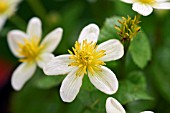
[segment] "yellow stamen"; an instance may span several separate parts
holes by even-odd
[[[6,2],[8,1],[2,0],[0,2],[0,15],[7,11],[8,7],[9,9],[9,4]]]
[[[41,51],[43,47],[42,44],[40,47],[39,44],[39,40],[35,37],[29,39],[28,38],[24,38],[24,43],[18,43],[19,47],[18,51],[19,55],[23,56],[24,57],[19,60],[21,62],[31,62],[35,60]]]
[[[136,16],[135,16],[133,20],[130,16],[126,17],[128,18],[122,17],[122,20],[118,20],[118,21],[120,24],[120,26],[116,25],[115,24],[115,29],[118,30],[118,34],[120,35],[122,39],[121,38],[122,41],[127,40],[132,40],[140,30],[140,27],[138,25],[140,22]]]
[[[146,4],[150,4],[155,3],[155,0],[137,0],[140,2]]]
[[[69,66],[74,66],[78,67],[78,71],[76,73],[77,76],[81,76],[82,75],[87,74],[87,69],[90,73],[94,74],[94,70],[96,70],[100,71],[100,67],[101,65],[105,65],[105,63],[101,60],[99,59],[102,58],[105,54],[105,50],[96,51],[97,47],[96,43],[91,42],[89,43],[88,44],[87,40],[84,40],[81,45],[80,43],[76,41],[75,45],[76,46],[72,48],[73,50],[73,51],[72,53],[69,49],[68,52],[73,56],[70,56],[70,60],[71,59],[74,61],[70,63]]]

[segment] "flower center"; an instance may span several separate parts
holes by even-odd
[[[0,3],[0,15],[4,13],[9,7],[9,5],[5,0],[1,0]]]
[[[105,55],[105,50],[96,51],[97,47],[96,43],[91,42],[89,43],[88,44],[87,40],[84,40],[82,44],[81,44],[78,42],[75,43],[75,47],[71,48],[73,49],[73,52],[72,52],[69,50],[68,49],[69,53],[73,56],[70,56],[70,60],[71,59],[74,61],[68,65],[71,66],[76,66],[78,67],[78,71],[77,71],[76,75],[80,76],[86,74],[87,74],[87,69],[90,73],[94,74],[94,70],[100,70],[100,68],[98,68],[102,65],[106,65],[105,64],[102,60],[99,59]]]
[[[146,4],[150,4],[155,2],[155,0],[137,0],[140,2]]]
[[[35,60],[41,51],[43,47],[42,44],[40,47],[39,44],[39,40],[36,39],[38,38],[32,38],[30,39],[24,38],[23,42],[24,41],[23,45],[22,43],[18,43],[19,47],[18,51],[21,56],[22,56],[24,57],[19,60],[21,62],[30,62]]]

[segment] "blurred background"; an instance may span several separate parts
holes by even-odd
[[[17,92],[12,89],[10,81],[11,76],[16,67],[20,64],[17,58],[15,58],[9,49],[7,42],[7,33],[13,29],[19,29],[23,31],[26,31],[28,21],[33,17],[38,17],[42,20],[43,30],[43,36],[44,36],[57,27],[62,27],[64,30],[62,41],[53,54],[58,55],[68,53],[67,50],[72,47],[77,39],[82,28],[90,23],[96,23],[102,29],[106,19],[114,16],[127,17],[127,15],[131,16],[132,18],[137,14],[132,10],[131,5],[123,3],[118,0],[23,0],[18,6],[17,12],[11,17],[7,21],[0,33],[0,113],[73,113],[106,113],[105,108],[105,101],[108,96],[95,89],[91,84],[86,75],[82,87],[76,99],[71,103],[64,103],[60,98],[59,93],[59,89],[64,76],[51,77],[47,77],[43,73],[41,69],[37,70],[33,78],[29,80],[21,91]],[[112,62],[107,64],[116,74],[120,82],[120,89],[117,94],[112,95],[122,103],[127,112],[128,113],[138,113],[141,111],[150,110],[156,113],[170,113],[170,61],[170,11],[166,10],[159,11],[155,10],[150,16],[140,18],[140,26],[145,33],[148,40],[151,51],[151,58],[147,63],[147,65],[143,68],[138,67],[133,60],[129,52],[119,61]],[[144,55],[147,53],[141,53]],[[127,77],[128,75],[132,78]],[[112,25],[114,29],[114,24]]]

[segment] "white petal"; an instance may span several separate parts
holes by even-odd
[[[58,46],[60,41],[61,41],[63,31],[62,28],[58,28],[56,29],[47,35],[43,41],[42,41],[41,45],[43,45],[44,49],[43,51],[48,52],[53,52],[57,46]]]
[[[39,41],[41,38],[42,33],[42,29],[41,20],[39,18],[35,17],[33,17],[29,22],[27,29],[27,34],[28,34],[30,38],[37,38]]]
[[[93,75],[88,71],[88,75],[91,82],[96,88],[103,92],[107,94],[112,94],[116,93],[116,92],[118,89],[118,81],[114,73],[109,69],[107,67],[101,66],[100,71],[97,71],[93,70],[95,71]]]
[[[142,111],[144,112],[139,112],[142,113],[155,113],[151,111]]]
[[[59,56],[58,56],[49,61],[43,69],[45,74],[48,75],[57,75],[66,74],[70,72],[74,67],[68,65],[73,61],[69,58],[71,55],[61,55]]]
[[[75,69],[69,73],[65,78],[62,83],[60,90],[60,95],[63,101],[66,102],[72,102],[76,97],[79,91],[82,84],[82,81],[83,75],[76,75],[76,73],[77,69]]]
[[[131,4],[134,3],[134,0],[120,0],[123,2]]]
[[[122,57],[124,53],[124,48],[120,41],[116,39],[113,39],[106,41],[102,43],[98,46],[97,51],[103,50],[107,51],[105,53],[106,55],[101,58],[101,60],[106,61],[116,60]]]
[[[85,27],[83,29],[80,34],[78,41],[78,42],[82,43],[80,42],[83,42],[83,40],[87,40],[89,42],[94,41],[92,42],[97,42],[99,33],[99,27],[95,24],[90,24]]]
[[[167,0],[156,0],[156,2],[165,2],[169,0]]]
[[[0,32],[3,27],[5,23],[7,18],[5,17],[0,17]]]
[[[163,3],[156,3],[154,6],[153,4],[153,8],[160,9],[170,9],[170,2],[167,2]]]
[[[23,39],[28,37],[24,32],[17,30],[12,30],[14,31],[9,32],[7,38],[9,47],[12,52],[15,56],[21,58],[19,57],[23,57],[24,56],[19,55],[18,51],[19,47],[18,44],[24,43]]]
[[[19,91],[24,85],[32,76],[34,73],[36,69],[36,64],[34,63],[22,63],[14,72],[12,76],[11,83],[13,88],[17,91]]]
[[[132,9],[140,14],[144,16],[147,16],[151,14],[153,10],[153,9],[150,5],[146,4],[138,3],[134,3]]]
[[[40,68],[43,68],[48,62],[54,58],[54,55],[50,53],[44,53],[40,55],[37,59],[37,63]]]
[[[111,97],[109,97],[108,99],[107,97],[106,104],[106,112],[109,113],[126,113],[126,112],[122,105],[115,99]]]

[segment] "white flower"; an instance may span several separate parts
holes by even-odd
[[[1,30],[7,18],[10,17],[14,12],[15,14],[15,12],[17,8],[17,6],[21,0],[0,0],[0,30]]]
[[[108,97],[106,101],[106,112],[109,113],[126,113],[126,112],[122,105],[115,99],[111,97]],[[151,111],[145,111],[143,112],[139,112],[142,113],[155,113]]]
[[[72,48],[74,52],[69,51],[70,54],[62,55],[56,57],[52,60],[45,66],[43,70],[44,70],[45,74],[50,75],[55,75],[68,74],[64,80],[63,81],[60,90],[60,95],[63,101],[66,102],[70,102],[74,100],[79,91],[82,84],[82,80],[84,75],[87,74],[92,84],[98,89],[103,92],[107,94],[113,94],[117,91],[118,87],[118,81],[115,75],[111,70],[104,66],[102,65],[105,65],[104,61],[107,61],[116,60],[122,57],[124,53],[124,49],[122,44],[117,40],[116,39],[112,39],[102,43],[101,44],[97,46],[96,43],[98,39],[99,31],[99,30],[98,26],[94,24],[89,24],[91,25],[86,26],[82,31],[77,42],[75,43],[75,47]]]
[[[13,30],[8,33],[8,43],[11,50],[14,55],[19,58],[19,61],[23,63],[13,72],[12,79],[11,78],[12,85],[15,90],[20,90],[27,81],[31,78],[34,73],[36,69],[36,65],[37,65],[42,68],[46,63],[46,62],[54,57],[52,53],[58,45],[61,39],[63,30],[60,28],[58,28],[53,31],[47,35],[41,43],[40,43],[42,32],[41,21],[37,18],[35,17],[30,20],[30,21],[27,28],[27,33],[25,33],[19,30]]]
[[[106,112],[109,113],[126,113],[126,112],[122,105],[115,99],[111,97],[108,97],[106,101]]]
[[[145,112],[140,112],[143,113],[155,113],[151,111],[143,111]]]
[[[166,2],[169,0],[120,0],[126,3],[128,3],[133,4],[132,9],[140,14],[144,16],[147,16],[151,14],[153,10],[153,8],[158,9],[170,9],[170,2]]]

